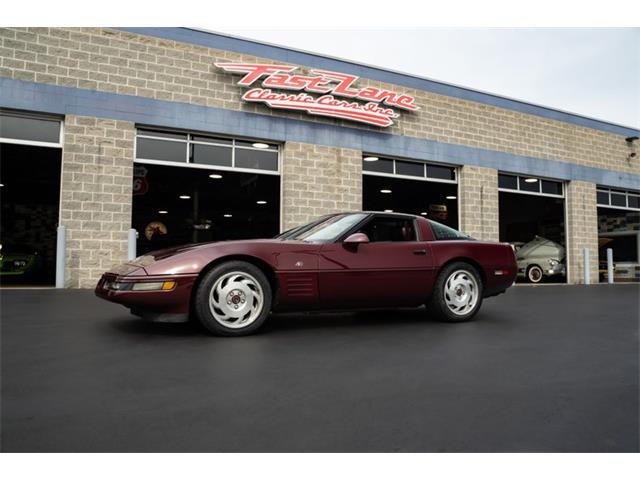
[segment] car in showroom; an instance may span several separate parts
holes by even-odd
[[[540,236],[535,236],[533,240],[521,246],[517,251],[516,255],[518,270],[518,278],[527,280],[532,283],[540,283],[546,278],[563,276],[566,275],[565,258],[565,250],[563,246],[555,242]]]
[[[0,283],[6,283],[10,281],[22,281],[26,279],[30,279],[42,266],[41,258],[38,251],[34,248],[30,246],[22,244],[17,245],[7,242],[3,242],[0,246]]]
[[[366,212],[352,212],[327,215],[308,224],[289,230],[271,239],[226,241],[189,245],[152,252],[110,270],[101,277],[95,291],[99,297],[123,305],[139,316],[161,322],[184,321],[195,317],[213,334],[232,336],[253,333],[264,323],[270,312],[355,309],[427,306],[433,317],[451,322],[468,321],[476,315],[484,298],[500,294],[514,283],[517,269],[513,249],[509,244],[477,241],[454,229],[419,216],[394,213]]]

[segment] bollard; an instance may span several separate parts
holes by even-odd
[[[590,284],[590,259],[589,250],[588,248],[584,248],[584,282],[585,286]]]
[[[137,241],[137,233],[136,229],[130,229],[128,236],[128,260],[131,261],[137,257],[136,251],[137,247],[136,245]]]
[[[613,252],[611,248],[607,248],[606,252],[607,254],[607,271],[608,283],[613,285],[614,281],[614,277],[613,256]]]
[[[61,225],[57,227],[56,261],[55,287],[60,289],[65,287],[65,274],[66,252],[66,227]]]

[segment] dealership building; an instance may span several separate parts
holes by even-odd
[[[272,236],[327,213],[365,209],[419,214],[464,231],[476,239],[509,242],[524,252],[531,242],[541,242],[547,251],[538,255],[542,273],[550,271],[553,262],[564,265],[545,280],[580,284],[587,280],[601,282],[607,247],[613,250],[616,282],[640,280],[640,130],[415,76],[291,49],[204,31],[182,28],[1,28],[0,33],[0,165],[2,284],[54,284],[57,259],[64,258],[64,286],[92,288],[103,271],[127,260],[133,245],[138,254],[184,243]],[[60,231],[64,231],[63,257],[55,245]]]

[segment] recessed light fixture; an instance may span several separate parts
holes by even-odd
[[[258,142],[254,143],[251,145],[255,148],[261,149],[265,149],[269,148],[269,145],[264,143]]]
[[[169,212],[165,210],[159,210],[158,213],[161,214],[166,214]]]
[[[391,209],[386,209],[385,208],[384,212],[390,213],[394,211]]]
[[[4,185],[4,184],[0,183],[0,188],[5,186]]]
[[[180,195],[179,198],[182,199],[189,199],[192,197],[189,195]]]
[[[536,178],[526,178],[524,181],[527,183],[535,183],[539,180]]]
[[[230,214],[224,214],[223,216],[226,218],[230,218],[234,215]]]
[[[449,200],[456,200],[457,198],[456,196],[452,195],[448,196],[446,196],[446,199]]]
[[[263,200],[260,200],[256,201],[256,204],[260,205],[264,205],[267,204],[267,201]]]
[[[380,193],[388,194],[392,193],[392,190],[388,189],[382,189],[381,188]]]
[[[427,212],[421,212],[420,215],[425,216],[427,215]]]
[[[371,162],[378,161],[379,159],[378,157],[372,156],[368,156],[363,158],[363,161],[367,162]]]
[[[221,179],[222,177],[222,175],[218,174],[211,174],[210,173],[209,178],[216,179]]]

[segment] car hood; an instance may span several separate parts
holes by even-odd
[[[153,275],[177,275],[198,273],[205,266],[220,256],[224,255],[249,254],[253,251],[263,250],[257,247],[271,244],[275,246],[282,245],[283,241],[278,239],[254,239],[252,240],[239,240],[212,242],[185,245],[149,252],[123,264],[111,268],[108,272],[118,275],[136,276]]]

